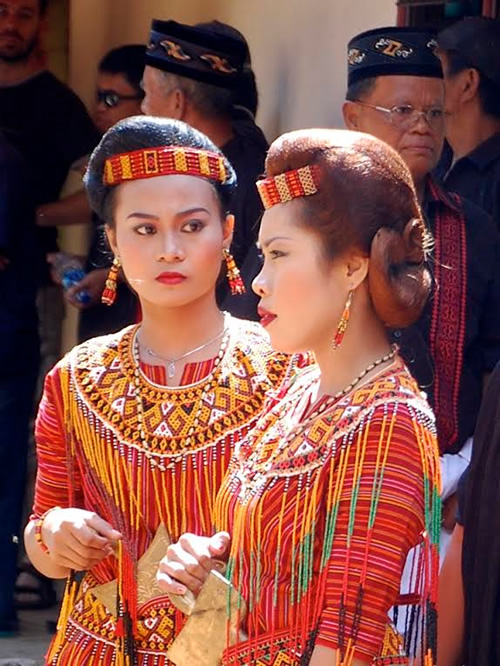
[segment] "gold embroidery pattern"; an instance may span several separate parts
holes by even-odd
[[[166,52],[167,56],[175,60],[182,61],[188,61],[192,60],[192,57],[184,51],[180,44],[174,42],[170,40],[164,40],[158,43]]]

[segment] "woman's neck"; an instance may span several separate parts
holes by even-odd
[[[390,353],[390,347],[385,328],[374,314],[368,316],[353,312],[344,339],[338,349],[334,350],[332,346],[332,339],[324,340],[314,351],[321,374],[321,379],[318,391],[318,397],[322,395],[335,395],[348,387],[365,372],[368,367]],[[378,372],[383,365],[378,365],[372,372]],[[371,371],[362,378],[369,378]]]
[[[141,345],[150,349],[158,356],[168,359],[177,358],[214,338],[223,330],[224,322],[224,316],[217,306],[214,295],[210,294],[209,296],[181,307],[173,308],[160,307],[147,302],[141,302],[143,319],[141,324],[139,336]]]

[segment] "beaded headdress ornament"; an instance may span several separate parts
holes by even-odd
[[[265,209],[268,209],[277,204],[290,201],[295,198],[312,195],[318,192],[319,188],[319,167],[315,165],[311,166],[307,166],[258,181],[256,185]]]
[[[105,185],[114,186],[124,182],[166,175],[182,174],[203,177],[223,183],[227,180],[227,173],[223,156],[211,151],[180,147],[164,147],[141,149],[116,155],[107,159],[105,163],[103,180]]]

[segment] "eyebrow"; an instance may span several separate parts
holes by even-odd
[[[209,215],[210,215],[210,211],[204,207],[200,206],[179,211],[175,216],[178,217],[182,217],[191,214],[199,212],[203,212]]]
[[[141,212],[136,211],[131,213],[127,216],[127,219],[134,218],[144,219],[149,220],[159,220],[160,218],[158,215]],[[202,207],[194,207],[188,209],[182,210],[175,214],[177,218],[199,212],[203,212],[207,214],[211,214],[206,208]]]
[[[145,213],[139,212],[133,212],[128,215],[126,219],[134,218],[145,219],[149,220],[152,219],[158,220],[159,216],[152,214]]]
[[[264,243],[257,242],[257,246],[259,249],[266,248],[274,242],[274,241],[279,240],[293,240],[292,238],[284,236],[275,236],[271,238],[263,242]]]

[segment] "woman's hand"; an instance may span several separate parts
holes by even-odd
[[[49,512],[43,521],[42,528],[42,541],[48,550],[49,556],[55,565],[79,571],[85,571],[90,569],[105,558],[114,553],[114,546],[123,536],[103,519],[93,512],[75,508],[55,509]]]
[[[169,594],[182,595],[189,589],[196,597],[200,591],[202,586],[212,569],[220,570],[224,568],[222,559],[227,553],[231,537],[225,532],[220,532],[211,537],[203,537],[187,533],[181,536],[178,542],[168,547],[166,557],[161,560],[157,575],[157,581],[161,589]]]
[[[80,310],[83,310],[101,303],[101,297],[105,287],[109,269],[96,269],[89,272],[83,277],[81,281],[68,288],[65,292],[65,298],[69,303]],[[77,294],[81,291],[86,291],[90,299],[82,305],[77,299]]]

